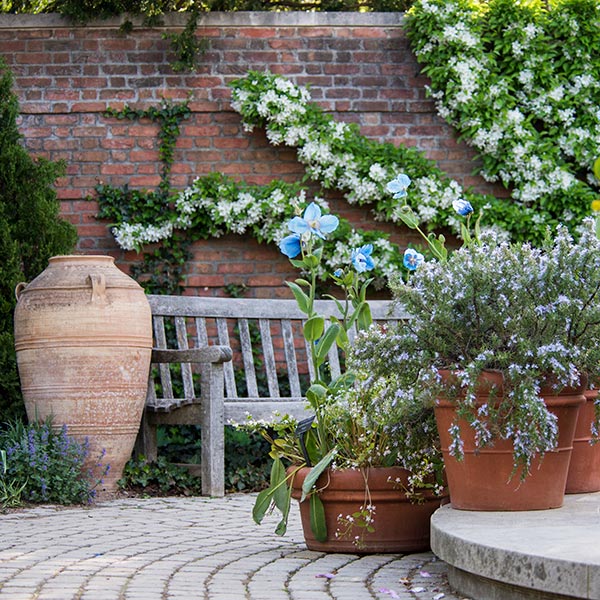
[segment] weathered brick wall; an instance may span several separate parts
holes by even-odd
[[[418,147],[462,184],[487,192],[494,191],[473,175],[473,151],[456,141],[453,131],[437,115],[424,90],[428,80],[421,76],[403,31],[401,13],[209,13],[203,17],[197,33],[210,43],[196,74],[175,74],[170,67],[169,42],[162,39],[164,31],[179,31],[186,21],[184,15],[168,15],[164,27],[149,29],[137,25],[130,35],[119,33],[117,20],[75,27],[55,15],[0,16],[0,52],[15,75],[15,90],[22,106],[20,127],[31,154],[66,160],[68,173],[57,184],[63,215],[77,226],[79,234],[78,252],[112,254],[124,270],[138,256],[119,250],[105,223],[96,220],[97,204],[87,199],[98,181],[137,188],[152,188],[160,182],[156,126],[149,122],[122,121],[101,115],[107,107],[158,105],[160,98],[191,99],[192,118],[184,122],[176,150],[172,181],[178,189],[187,186],[196,176],[217,171],[254,183],[265,183],[276,177],[295,182],[304,174],[293,150],[271,147],[262,131],[243,132],[239,115],[231,110],[228,83],[252,70],[269,70],[289,76],[296,83],[310,85],[313,99],[339,119],[359,123],[362,133],[374,139]],[[233,235],[194,244],[194,260],[188,266],[187,284],[189,293],[220,294],[227,283],[245,284],[253,288],[249,293],[256,296],[288,295],[282,281],[293,273],[276,247],[261,246],[253,240]],[[329,194],[333,210],[363,227],[392,231],[395,241],[407,243],[407,231],[373,221],[367,209],[351,208],[335,194]]]

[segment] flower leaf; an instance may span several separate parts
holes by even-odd
[[[416,229],[419,224],[419,220],[415,214],[409,206],[405,204],[398,213],[399,217],[405,225],[412,229]]]
[[[252,513],[253,519],[255,523],[260,524],[270,506],[271,506],[272,500],[273,491],[271,487],[269,487],[259,493],[256,499],[253,509]]]
[[[304,501],[312,489],[320,475],[328,468],[336,453],[336,448],[332,448],[314,467],[311,468],[310,472],[305,479],[302,486],[302,493],[300,502]],[[312,493],[311,497],[315,495]]]
[[[311,530],[317,541],[324,542],[327,540],[327,529],[323,504],[321,500],[317,494],[312,494],[310,498],[310,522]]]
[[[297,283],[291,282],[286,282],[288,286],[291,290],[295,298],[299,308],[302,312],[308,315],[310,310],[310,302],[309,298]]]
[[[325,322],[322,316],[316,315],[307,320],[303,328],[304,334],[305,339],[310,342],[314,342],[318,340],[323,334],[325,327]]]
[[[372,319],[371,310],[369,305],[366,301],[361,303],[356,310],[356,320],[357,326],[359,330],[365,330],[369,328],[372,323]]]
[[[323,386],[319,384],[313,383],[309,388],[306,393],[306,397],[312,408],[317,412],[322,402],[325,398],[327,394],[327,389]]]
[[[331,323],[329,327],[324,334],[319,340],[315,349],[315,355],[319,363],[324,360],[333,344],[336,342],[340,333],[343,329],[338,323]]]

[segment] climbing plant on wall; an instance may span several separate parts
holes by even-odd
[[[267,123],[267,135],[277,144],[284,138],[288,145],[297,145],[300,160],[307,165],[307,173],[324,187],[344,190],[350,203],[374,203],[376,218],[400,224],[404,200],[394,200],[384,185],[402,171],[412,177],[414,189],[410,196],[414,208],[429,228],[450,227],[458,233],[459,225],[451,202],[467,196],[475,206],[492,205],[495,199],[467,193],[454,181],[450,180],[422,153],[414,149],[374,142],[359,134],[358,127],[340,122],[325,114],[312,102],[306,89],[296,86],[283,77],[266,73],[252,73],[233,83],[233,107],[242,114],[246,128]],[[190,187],[169,198],[167,178],[162,181],[159,195],[97,186],[102,216],[112,220],[115,239],[122,248],[139,250],[149,243],[163,242],[155,253],[162,252],[159,258],[168,265],[165,248],[180,248],[182,239],[189,241],[231,233],[251,234],[260,242],[277,242],[288,233],[283,225],[306,200],[301,186],[275,181],[268,186],[248,186],[218,173],[196,179]],[[328,243],[326,268],[330,271],[349,261],[352,247],[374,243],[377,258],[376,285],[382,286],[387,277],[400,268],[402,255],[383,232],[354,230],[344,220]],[[108,115],[134,118],[155,117],[160,111],[148,114],[126,108],[123,112],[108,111]],[[161,278],[154,276],[154,288],[160,288]],[[324,200],[316,197],[316,202],[327,208]],[[149,260],[146,254],[144,268],[148,272]]]
[[[512,0],[417,0],[406,16],[407,32],[414,51],[431,81],[430,94],[436,100],[439,114],[460,131],[465,140],[478,150],[483,164],[481,175],[490,182],[500,182],[511,190],[513,205],[527,210],[528,218],[508,229],[523,236],[533,230],[541,233],[547,225],[554,226],[560,221],[572,227],[590,212],[591,203],[598,194],[598,185],[592,174],[592,166],[600,151],[600,4],[595,0],[518,1]]]
[[[386,189],[386,184],[400,172],[406,173],[412,180],[408,203],[428,230],[448,228],[458,234],[460,225],[451,204],[458,199],[467,199],[483,215],[482,226],[503,231],[513,239],[539,241],[545,236],[547,227],[562,221],[574,227],[589,211],[593,191],[591,186],[569,175],[564,165],[555,175],[560,184],[556,189],[565,191],[564,195],[527,199],[517,192],[512,200],[498,199],[473,193],[463,189],[416,149],[376,142],[361,135],[358,126],[337,121],[313,102],[307,89],[296,85],[284,77],[268,73],[250,72],[247,76],[233,82],[232,106],[242,117],[245,128],[264,127],[268,138],[275,145],[282,144],[296,148],[298,158],[306,167],[307,175],[325,188],[341,189],[349,203],[370,206],[377,219],[400,224],[406,198],[396,200]],[[162,241],[167,244],[186,231],[188,240],[231,233],[250,233],[260,241],[276,242],[286,234],[281,225],[303,200],[297,187],[276,181],[266,188],[244,185],[218,174],[196,179],[191,186],[170,198],[165,195],[157,206],[130,210],[123,206],[102,213],[115,221],[113,232],[118,243],[125,249],[139,249],[148,243]],[[381,251],[378,274],[381,279],[390,274],[399,264],[399,254],[382,233],[353,231],[348,242],[348,229],[340,229],[340,238],[331,240],[331,267],[335,267],[347,260],[351,247],[371,240]],[[539,161],[532,157],[532,164],[537,165]]]
[[[101,183],[95,187],[100,210],[97,217],[111,221],[112,231],[119,246],[127,250],[144,251],[141,262],[132,267],[132,274],[151,293],[181,293],[186,261],[190,259],[188,246],[195,240],[221,236],[227,233],[252,235],[258,242],[273,242],[287,235],[284,225],[294,214],[297,208],[307,203],[306,191],[301,185],[275,180],[266,186],[248,185],[216,172],[196,179],[191,186],[180,192],[171,190],[170,177],[174,149],[181,121],[190,115],[187,103],[176,104],[164,100],[160,107],[153,107],[143,110],[126,106],[120,110],[108,109],[104,116],[122,119],[149,119],[159,124],[159,158],[162,164],[160,184],[156,190],[132,190],[127,186],[117,187]],[[352,248],[369,243],[374,243],[379,260],[375,285],[381,288],[389,275],[400,268],[401,256],[396,246],[389,241],[389,236],[380,232],[354,230],[347,220],[341,219],[340,226],[327,242],[330,257],[324,267],[331,269],[349,262]],[[310,198],[326,209],[328,204],[321,198]],[[152,249],[144,252],[150,244]]]

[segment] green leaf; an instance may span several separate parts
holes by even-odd
[[[341,349],[346,350],[350,343],[348,335],[341,321],[335,317],[331,317],[332,322],[336,323],[340,329],[336,341],[337,344]]]
[[[341,374],[340,376],[333,380],[329,386],[329,388],[332,393],[342,389],[346,389],[350,388],[353,384],[356,378],[355,374],[351,371],[347,371]]]
[[[278,458],[273,461],[270,477],[270,488],[273,489],[273,501],[276,507],[277,507],[285,517],[289,511],[288,489],[286,471],[282,461]]]
[[[273,490],[269,487],[259,493],[257,497],[253,508],[252,515],[254,522],[260,525],[267,511],[270,507],[272,502],[272,498]]]
[[[310,300],[309,298],[300,287],[300,286],[293,282],[286,282],[288,286],[291,290],[294,295],[299,308],[302,312],[308,315],[310,310]]]
[[[318,266],[320,261],[320,257],[316,250],[314,253],[306,256],[304,260],[306,266],[309,270],[316,269]]]
[[[332,346],[336,341],[341,330],[344,330],[336,323],[332,323],[322,337],[321,337],[316,345],[315,352],[316,357],[319,362],[323,361]]]
[[[336,453],[336,448],[334,448],[326,454],[315,466],[311,468],[310,472],[305,479],[302,486],[302,493],[300,501],[301,503],[310,492],[321,474],[326,470],[332,461]]]
[[[399,212],[399,218],[403,221],[405,225],[412,229],[416,229],[419,224],[419,219],[408,205],[404,205]]]
[[[356,312],[356,318],[357,326],[359,330],[366,330],[371,326],[372,322],[372,316],[370,307],[367,302],[363,302],[358,308]]]
[[[303,287],[310,287],[310,283],[307,280],[299,278],[295,280],[295,283]]]
[[[310,522],[311,530],[316,540],[320,542],[324,542],[327,541],[327,530],[324,507],[321,500],[317,494],[313,494],[310,498]]]
[[[313,342],[319,339],[323,334],[325,326],[325,322],[323,317],[317,315],[308,319],[305,324],[303,330],[305,339],[310,342]]]
[[[308,266],[304,260],[302,260],[290,259],[290,263],[295,267],[300,269],[304,269],[309,267]]]
[[[327,393],[327,389],[323,386],[315,383],[310,386],[306,393],[306,397],[312,408],[317,412],[323,401],[326,397]]]
[[[447,250],[445,247],[445,237],[440,234],[437,239],[432,232],[427,238],[430,247],[432,252],[436,258],[438,258],[441,262],[445,262],[447,258]]]
[[[366,300],[366,295],[368,287],[373,281],[375,279],[371,278],[370,278],[365,281],[361,287],[359,294],[359,298],[361,302],[365,302]]]
[[[593,171],[595,176],[598,181],[600,181],[600,157],[595,160],[595,161],[593,165]]]

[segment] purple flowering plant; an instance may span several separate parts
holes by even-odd
[[[50,421],[25,425],[20,421],[3,424],[0,433],[0,451],[2,462],[0,472],[0,503],[2,507],[16,506],[26,503],[86,504],[94,499],[97,487],[109,470],[109,466],[102,463],[103,455],[99,457],[93,472],[86,472],[84,465],[89,455],[89,445],[85,440],[82,444],[68,434],[66,424],[59,428],[52,427]]]
[[[394,297],[411,317],[386,331],[374,328],[357,337],[352,359],[374,378],[393,372],[399,376],[394,389],[398,395],[419,397],[424,406],[432,407],[440,393],[454,400],[458,418],[450,430],[454,441],[449,451],[460,459],[462,455],[462,433],[458,423],[464,420],[475,433],[476,444],[480,447],[490,446],[500,439],[512,441],[514,472],[526,478],[534,458],[555,449],[557,442],[556,416],[549,411],[539,393],[550,380],[555,388],[576,387],[589,378],[598,386],[600,356],[600,246],[593,219],[586,219],[574,235],[561,225],[539,248],[527,243],[512,243],[490,232],[463,235],[463,246],[444,257],[421,262],[407,281],[397,277],[390,285]],[[478,407],[475,401],[480,374],[490,370],[502,373],[504,394],[497,402]],[[459,204],[454,209],[468,219],[473,212],[467,204]],[[453,382],[442,381],[439,370],[449,370],[457,376]],[[597,432],[597,421],[591,433]]]

